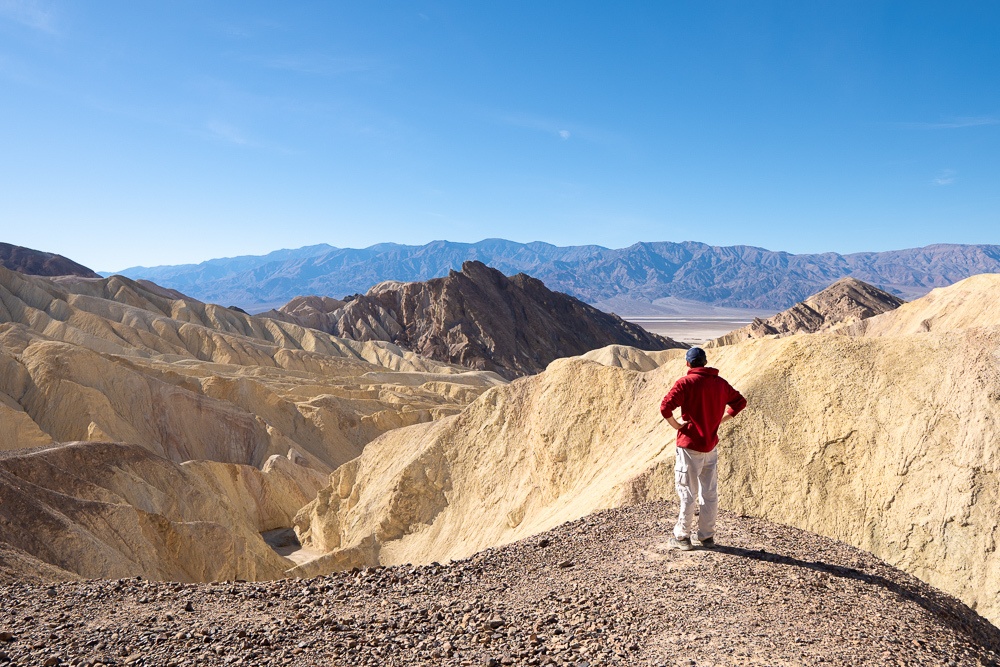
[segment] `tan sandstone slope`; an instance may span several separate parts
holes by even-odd
[[[1000,274],[980,274],[961,281],[949,287],[936,289],[919,300],[903,305],[897,310],[862,321],[846,329],[844,333],[869,337],[905,335],[931,331],[936,332],[957,331],[970,328],[1000,326]]]
[[[56,441],[109,440],[138,444],[173,461],[203,459],[261,466],[271,454],[286,454],[292,447],[311,467],[328,471],[357,455],[366,442],[387,430],[455,412],[485,388],[503,382],[496,375],[466,371],[424,359],[387,343],[350,341],[291,324],[247,316],[236,311],[183,298],[155,286],[117,277],[101,280],[43,279],[0,270],[0,451]]]
[[[308,328],[261,318],[182,297],[182,294],[119,277],[109,279],[43,278],[0,269],[0,453],[72,441],[119,442],[140,447],[156,457],[160,466],[146,466],[128,475],[137,488],[156,487],[150,498],[177,492],[206,470],[199,483],[212,504],[247,509],[245,485],[225,481],[235,476],[252,480],[254,468],[285,485],[324,475],[358,455],[370,440],[389,430],[457,413],[486,388],[505,383],[493,373],[473,372],[429,360],[386,343],[340,339]],[[124,499],[93,506],[89,488],[74,482],[66,488],[33,484],[22,487],[19,504],[6,506],[7,520],[29,526],[33,503],[41,503],[53,517],[88,517],[116,528],[79,541],[81,532],[91,531],[84,523],[59,522],[68,548],[93,551],[55,559],[54,552],[38,552],[29,530],[6,531],[0,549],[14,558],[50,553],[43,561],[82,575],[127,572],[150,577],[221,578],[238,571],[242,577],[273,576],[292,564],[269,551],[247,526],[259,526],[252,514],[224,513],[213,530],[230,531],[222,543],[252,542],[246,562],[209,564],[197,554],[198,532],[176,531],[170,523],[196,512],[186,494],[173,495],[167,511],[113,490]],[[173,545],[164,552],[169,562],[137,556],[128,565],[102,551],[123,552],[113,541]],[[179,487],[143,476],[189,461]],[[123,527],[108,512],[140,511],[167,518]],[[284,506],[285,526],[311,492]],[[44,463],[48,458],[18,458],[21,472]],[[79,450],[78,465],[86,467],[101,450]],[[93,508],[93,514],[70,512],[59,503]]]
[[[271,579],[283,576],[290,564],[267,546],[259,533],[289,525],[291,517],[323,484],[324,476],[275,455],[261,468],[204,461],[175,464],[134,445],[99,443],[76,443],[8,453],[0,459],[0,542],[14,546],[20,553],[73,574],[91,578],[121,578],[135,576],[182,581],[205,581],[243,579]]]
[[[767,336],[822,332],[846,325],[850,325],[898,308],[904,301],[893,295],[857,279],[845,277],[790,308],[766,319],[757,318],[750,324],[709,342],[705,347],[715,347]]]
[[[1000,327],[983,327],[949,332],[866,338],[814,335],[756,340],[711,351],[710,359],[751,401],[745,413],[722,429],[721,489],[723,506],[847,541],[959,597],[995,623],[1000,622],[1000,562],[996,516],[1000,502]],[[602,508],[673,495],[673,434],[657,412],[661,396],[684,371],[682,351],[665,353],[657,360],[634,350],[621,356],[612,350],[555,362],[542,374],[489,390],[459,415],[385,434],[331,476],[331,484],[296,517],[296,529],[304,543],[329,554],[298,569],[302,574],[359,564],[417,562],[463,557],[487,546],[506,543]],[[1000,276],[986,276],[938,292],[969,290],[964,300],[976,309],[1000,291]]]

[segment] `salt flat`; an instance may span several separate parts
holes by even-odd
[[[626,320],[642,327],[648,331],[680,341],[691,344],[701,344],[719,337],[748,325],[753,321],[753,315],[746,315],[738,318],[724,317],[705,317],[687,316],[665,317],[625,317]]]

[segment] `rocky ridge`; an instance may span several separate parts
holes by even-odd
[[[786,523],[853,544],[955,595],[993,621],[1000,621],[1000,554],[995,516],[1000,500],[1000,428],[993,418],[1000,398],[1000,326],[973,327],[970,312],[961,330],[863,338],[824,334],[755,340],[710,351],[709,362],[749,398],[748,410],[721,429],[720,487],[723,507]],[[301,543],[327,554],[296,569],[308,575],[348,567],[464,558],[484,548],[515,541],[600,509],[673,496],[673,435],[656,410],[664,393],[685,370],[681,350],[649,354],[626,348],[612,348],[554,362],[544,373],[487,391],[457,416],[388,433],[371,442],[360,456],[335,470],[329,485],[294,520]],[[983,276],[940,290],[935,300],[955,289],[986,324],[996,315],[977,306],[1000,291],[1000,276]],[[919,301],[904,306],[912,313],[921,307]]]
[[[387,341],[431,359],[494,372],[510,379],[541,371],[554,359],[578,355],[610,344],[625,345],[652,351],[688,346],[649,332],[616,316],[604,313],[574,298],[548,289],[542,282],[522,273],[508,277],[480,262],[464,262],[461,272],[451,271],[447,277],[412,283],[387,282],[374,286],[366,294],[349,297],[345,301],[318,297],[299,297],[280,309],[261,315],[316,327],[335,335],[361,341]]]
[[[5,243],[0,243],[0,266],[9,270],[30,275],[53,276],[63,276],[70,275],[82,277],[99,279],[100,277],[96,272],[67,258],[57,254],[45,252]]]
[[[732,344],[755,338],[768,336],[826,332],[838,327],[848,326],[869,318],[895,309],[905,303],[902,299],[861,281],[850,277],[840,279],[828,287],[790,308],[767,319],[755,318],[752,323],[709,342],[705,347],[714,347]]]
[[[683,553],[666,549],[676,504],[665,502],[602,512],[514,544],[446,565],[379,567],[307,579],[257,583],[223,582],[207,585],[150,582],[134,579],[32,585],[21,582],[0,583],[0,662],[15,665],[240,665],[319,664],[361,666],[443,665],[447,666],[556,665],[588,666],[739,665],[997,665],[1000,632],[961,603],[849,546],[781,525],[722,512],[720,548]]]

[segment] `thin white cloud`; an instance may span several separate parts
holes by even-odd
[[[248,135],[239,127],[230,123],[218,120],[212,120],[199,127],[189,130],[194,134],[202,138],[217,142],[225,143],[254,150],[259,150],[277,153],[285,155],[292,155],[296,152],[276,142],[262,140]]]
[[[244,146],[249,143],[241,130],[230,124],[218,121],[211,121],[206,124],[206,128],[211,138],[227,142],[232,144]]]
[[[574,138],[578,138],[595,144],[614,145],[619,145],[623,143],[622,137],[589,126],[566,122],[523,113],[492,114],[495,120],[503,124],[546,133],[564,141]]]
[[[237,56],[238,59],[272,69],[324,76],[339,76],[347,74],[369,72],[382,68],[382,63],[376,59],[360,57],[338,57],[321,54],[282,54],[267,56]]]
[[[954,184],[957,180],[957,171],[950,169],[945,169],[938,173],[938,175],[932,180],[932,184],[936,186],[946,186]]]
[[[957,117],[939,122],[927,122],[903,123],[902,127],[909,129],[953,129],[996,125],[1000,124],[1000,117],[994,116],[977,116],[973,117]]]
[[[0,17],[4,18],[37,30],[54,34],[56,30],[55,23],[55,11],[37,0],[0,0]]]

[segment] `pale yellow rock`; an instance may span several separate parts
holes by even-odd
[[[948,287],[935,289],[922,298],[903,305],[895,310],[860,322],[841,332],[849,335],[876,336],[893,336],[929,332],[950,332],[979,327],[1000,326],[1000,274],[980,274],[966,279]]]
[[[185,581],[280,578],[293,563],[277,555],[264,541],[259,532],[286,523],[304,498],[311,496],[323,477],[308,469],[296,470],[290,461],[269,463],[264,471],[248,466],[203,462],[180,465],[162,459],[137,446],[101,443],[76,443],[0,457],[0,551],[18,553],[25,562],[40,561],[84,577],[120,578],[134,576]]]
[[[1000,563],[997,518],[1000,494],[1000,326],[870,339],[818,334],[759,340],[711,351],[710,362],[750,399],[748,410],[721,430],[721,497],[725,508],[761,516],[854,544],[962,599],[995,623],[1000,621]],[[489,390],[458,416],[389,432],[368,445],[360,457],[335,470],[329,485],[297,515],[295,528],[304,545],[330,553],[327,564],[337,567],[453,559],[533,534],[604,507],[673,495],[673,432],[657,412],[662,395],[685,370],[681,354],[645,373],[620,368],[626,355],[608,353],[610,367],[582,358],[554,362],[544,373]],[[994,295],[995,282],[985,280],[981,288]],[[307,572],[322,571],[321,561]]]
[[[645,351],[630,347],[618,345],[613,345],[591,351],[581,356],[582,359],[594,361],[605,366],[613,366],[635,371],[646,372],[654,369],[671,359],[683,359],[686,351],[682,349],[675,349],[659,351]]]
[[[296,512],[315,497],[333,469],[357,456],[368,442],[386,431],[455,414],[487,388],[505,383],[497,376],[430,361],[389,344],[343,340],[321,332],[194,301],[172,291],[118,277],[101,280],[24,276],[0,268],[0,507],[0,574],[24,568],[23,576],[146,577],[195,581],[274,578],[296,565],[267,546],[259,532],[287,528]],[[93,445],[57,446],[67,441],[90,441]]]
[[[73,278],[55,280],[17,274],[0,268],[0,432],[3,450],[76,440],[136,443],[173,461],[206,460],[262,466],[268,457],[295,447],[313,469],[328,472],[359,454],[366,443],[387,430],[456,413],[488,387],[504,383],[497,375],[465,370],[424,359],[389,344],[343,340],[312,330],[186,299],[171,291],[117,277],[101,280]]]

